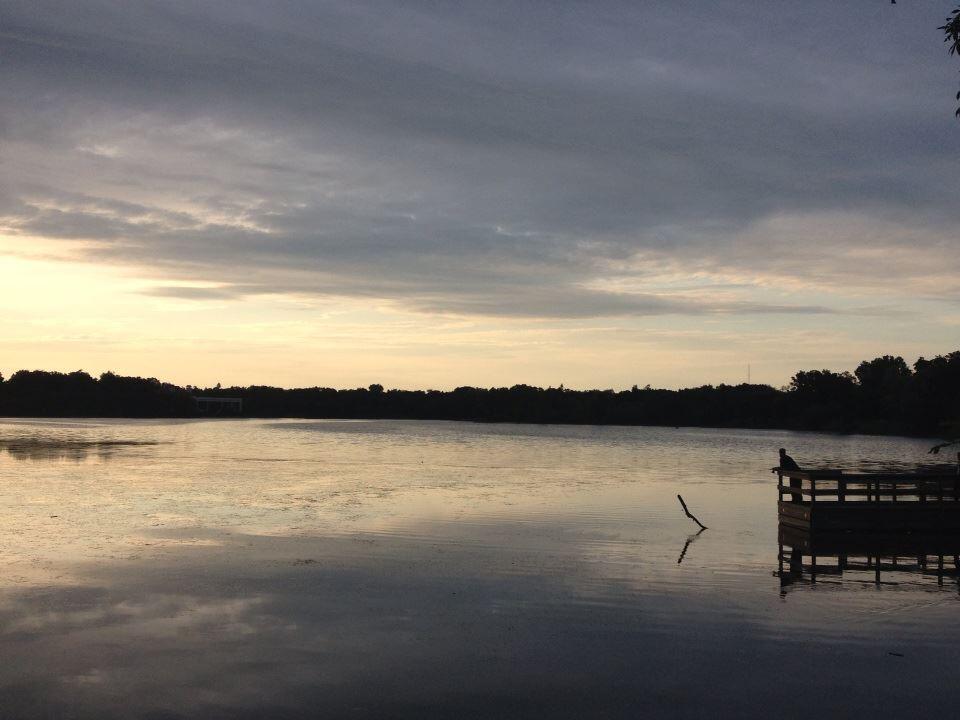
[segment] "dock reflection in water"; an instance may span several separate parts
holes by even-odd
[[[778,532],[778,572],[782,593],[799,584],[812,585],[819,583],[900,586],[942,588],[946,585],[960,589],[960,534],[884,533],[825,531],[813,531],[795,528],[781,523]]]

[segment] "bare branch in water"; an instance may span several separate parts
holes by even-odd
[[[707,529],[707,526],[703,525],[688,509],[686,504],[683,499],[681,495],[678,494],[677,496],[680,503],[686,515],[695,522],[703,529]]]

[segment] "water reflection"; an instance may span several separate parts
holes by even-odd
[[[856,716],[911,716],[921,702],[927,714],[952,715],[960,695],[953,687],[956,646],[960,641],[957,594],[906,583],[889,592],[819,592],[827,583],[796,582],[782,595],[772,568],[777,535],[776,488],[768,471],[781,445],[805,462],[856,466],[859,458],[925,457],[929,442],[918,440],[698,429],[482,426],[465,423],[230,421],[211,422],[0,422],[0,438],[46,438],[31,459],[59,458],[57,447],[86,451],[88,463],[20,462],[16,454],[0,453],[0,718],[14,720],[42,717],[97,718],[531,717],[763,717]],[[676,501],[680,492],[711,530],[697,535]]]
[[[880,533],[813,531],[800,529],[781,524],[778,533],[778,575],[783,593],[798,585],[828,584],[834,587],[871,585],[936,590],[948,584],[960,591],[960,538],[956,535],[943,535],[916,533]]]
[[[664,680],[657,669],[679,650],[693,657],[693,637],[663,631],[667,599],[640,598],[634,588],[602,583],[595,567],[566,552],[539,553],[532,559],[519,549],[461,543],[424,543],[394,538],[381,542],[368,538],[275,538],[223,536],[220,546],[182,551],[160,563],[85,568],[85,585],[36,588],[6,593],[0,606],[0,641],[19,661],[0,670],[6,717],[57,716],[86,717],[581,717],[597,711],[614,716],[631,715]],[[489,528],[491,536],[516,535],[517,527]],[[437,535],[424,526],[420,535]]]
[[[119,452],[129,448],[157,444],[149,441],[115,440],[90,440],[62,437],[24,436],[25,437],[0,438],[0,451],[4,451],[14,459],[22,461],[67,461],[82,462],[94,454],[98,460],[110,460]]]
[[[518,549],[463,542],[427,543],[396,538],[275,538],[221,534],[218,544],[183,549],[160,560],[79,567],[84,582],[11,589],[0,595],[0,642],[9,661],[0,668],[0,690],[5,718],[252,718],[365,717],[467,718],[698,717],[716,699],[717,687],[740,688],[713,713],[721,717],[767,717],[771,701],[828,684],[854,666],[863,691],[849,687],[843,700],[831,692],[778,712],[778,717],[804,717],[836,707],[838,702],[908,714],[916,700],[888,682],[891,672],[921,693],[949,682],[953,644],[925,644],[918,660],[914,622],[888,628],[855,627],[848,610],[818,621],[834,635],[775,630],[783,619],[776,610],[710,584],[671,588],[615,579],[608,565],[585,562],[581,554],[557,547],[530,557]],[[948,711],[945,695],[932,695],[927,710]],[[518,527],[489,528],[492,536],[516,536]],[[903,655],[912,661],[894,669],[883,662]],[[640,575],[642,562],[639,552],[631,559]],[[419,535],[438,536],[426,525]]]
[[[677,565],[681,565],[692,543],[698,539],[701,534],[705,532],[707,528],[701,528],[699,531],[687,537],[679,556],[677,560]]]

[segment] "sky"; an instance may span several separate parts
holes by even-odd
[[[747,381],[783,385],[800,368],[850,369],[876,355],[931,356],[960,349],[960,262],[958,224],[960,123],[953,116],[960,69],[936,29],[956,3],[949,0],[804,0],[672,0],[668,2],[416,2],[178,2],[4,0],[0,19],[0,368],[129,373],[189,384],[437,388],[528,384],[577,388],[678,387]]]

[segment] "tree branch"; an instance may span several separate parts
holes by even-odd
[[[695,522],[703,529],[707,529],[707,526],[703,525],[688,509],[686,504],[683,499],[682,496],[678,494],[677,496],[680,503],[687,517],[691,519]]]

